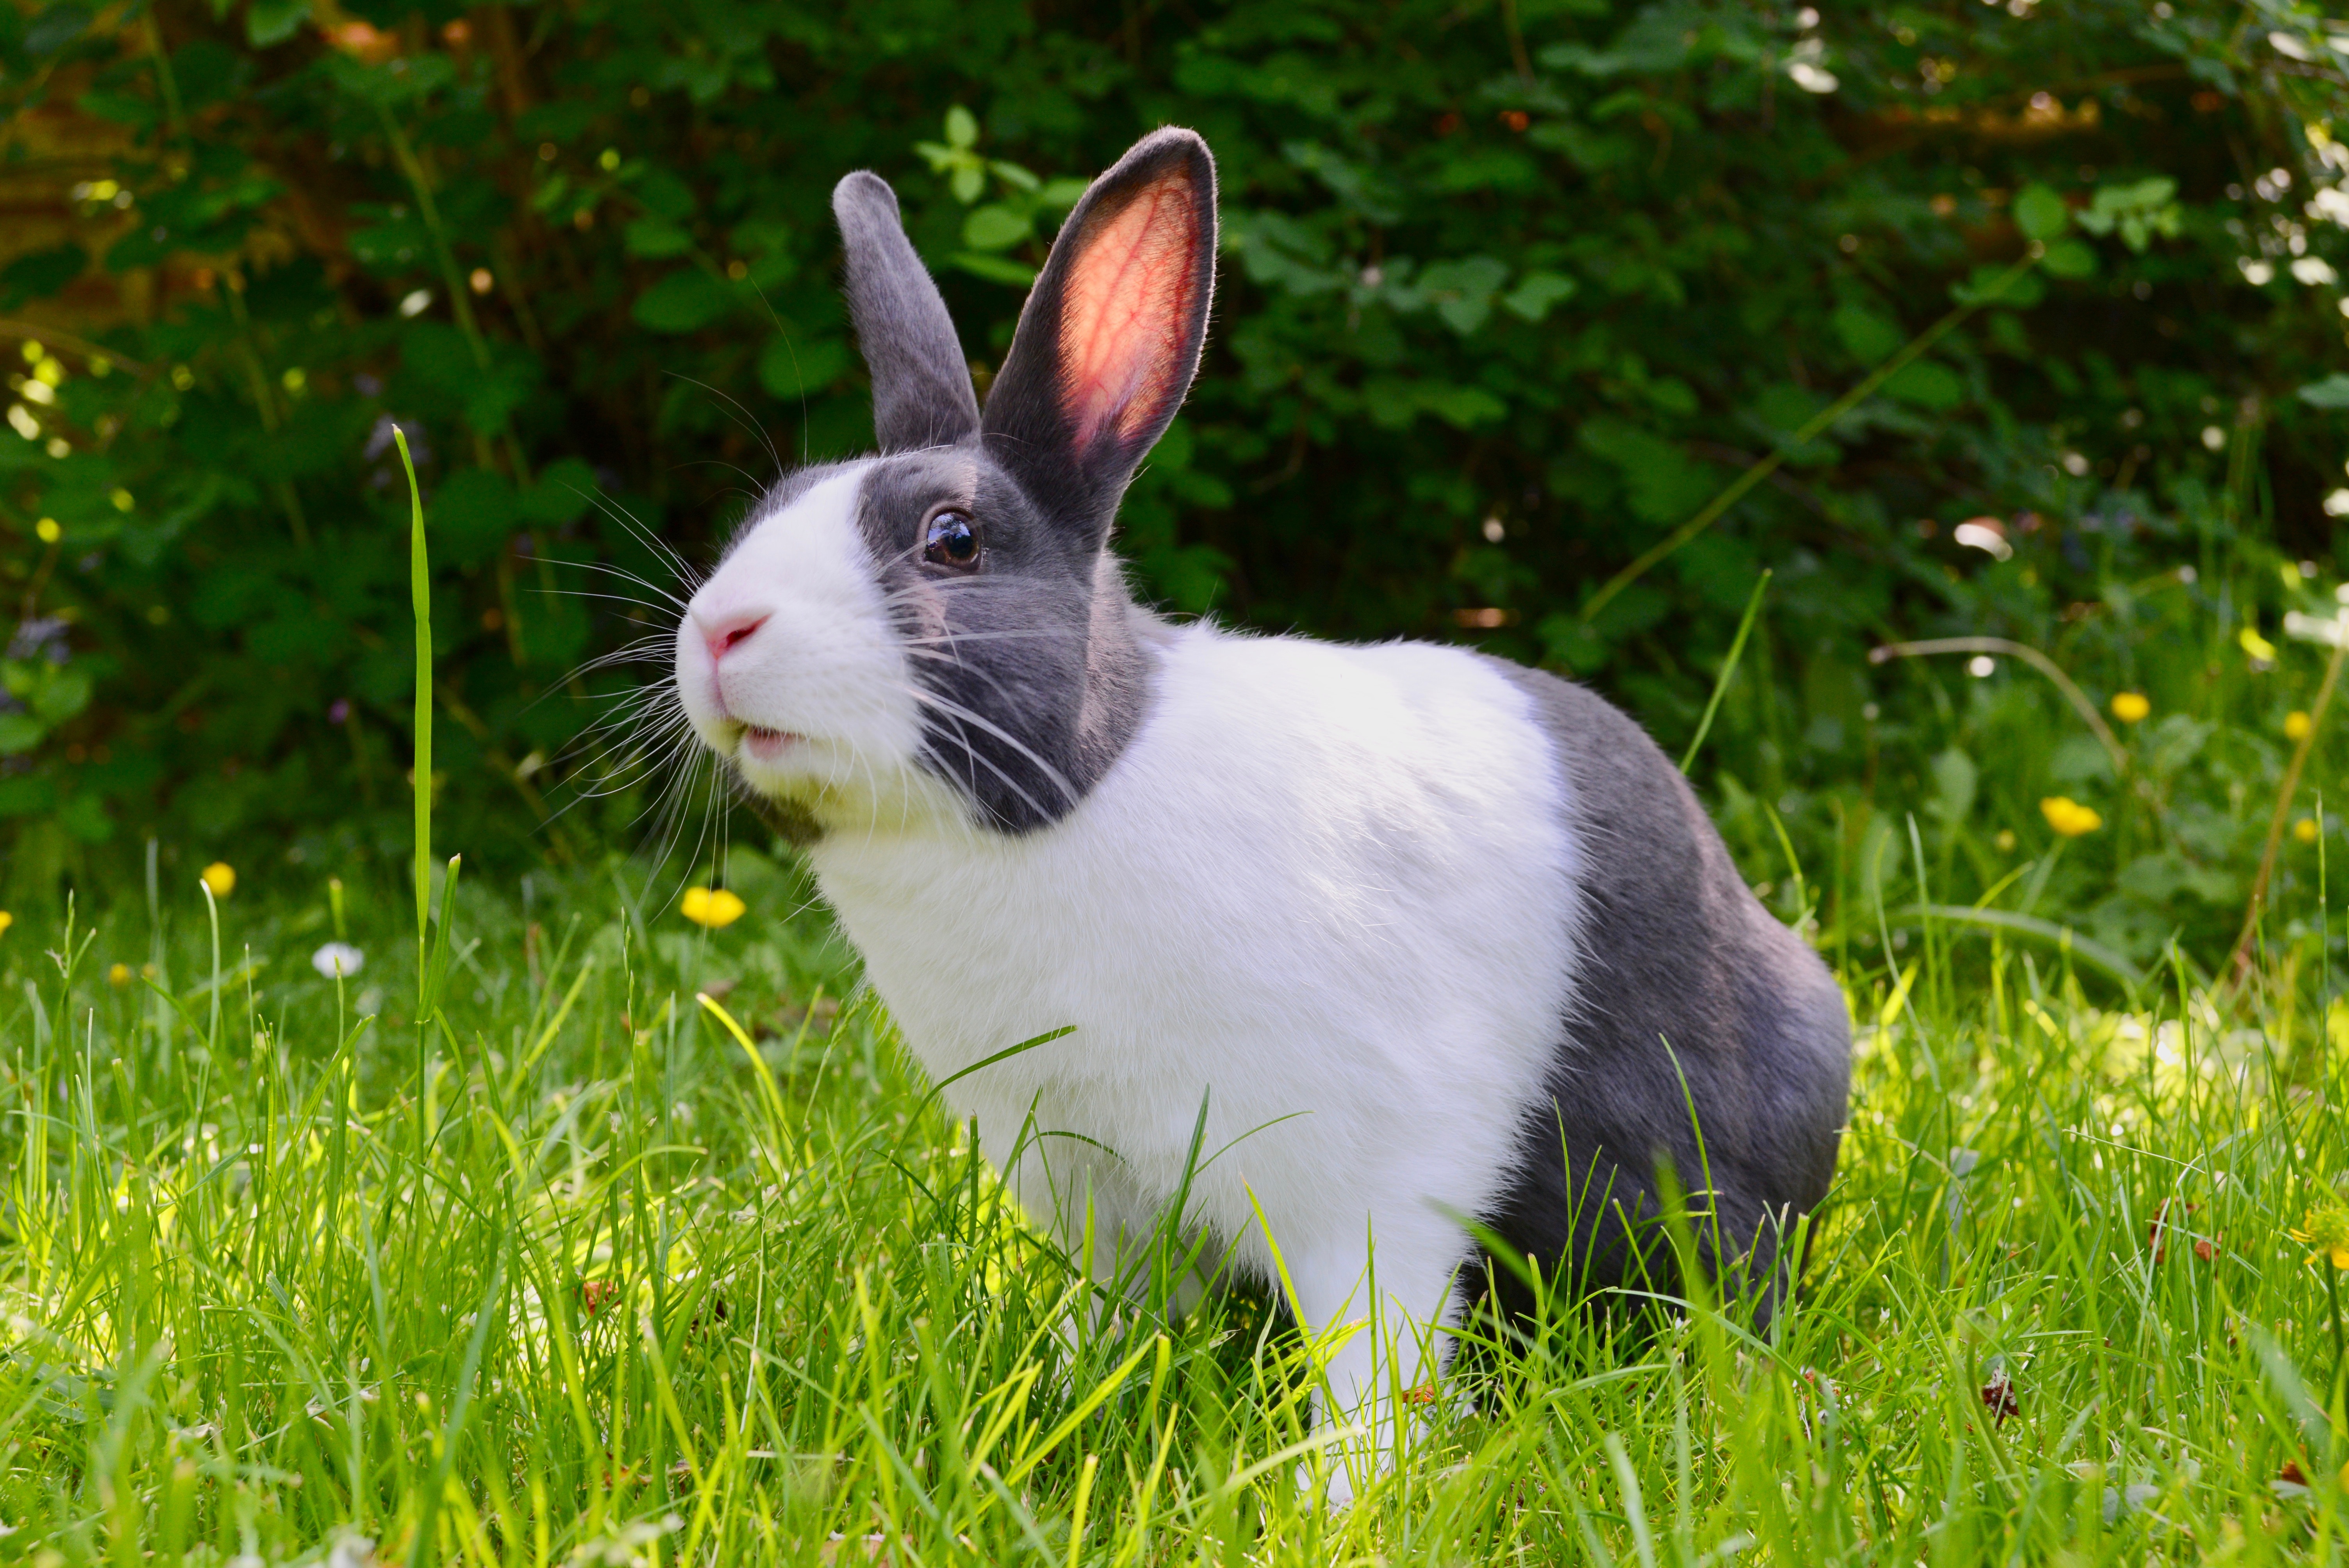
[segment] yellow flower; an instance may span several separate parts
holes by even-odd
[[[2277,661],[2279,655],[2274,645],[2261,635],[2255,627],[2246,626],[2239,634],[2238,643],[2251,658],[2261,663],[2271,665]]]
[[[2305,711],[2294,710],[2287,714],[2283,723],[2283,731],[2287,738],[2296,742],[2306,738],[2311,732],[2313,726],[2311,716]]]
[[[126,987],[130,984],[132,973],[128,965],[119,961],[111,965],[108,973],[108,978],[110,985],[117,988]]]
[[[731,923],[744,913],[747,906],[738,895],[728,890],[696,886],[688,889],[681,899],[680,912],[688,919],[707,928],[720,928]]]
[[[4,934],[14,923],[13,915],[4,910],[0,910],[0,934]]]
[[[1994,840],[1995,848],[2002,853],[2012,852],[2016,846],[2017,837],[2012,829],[1999,830]]]
[[[2302,817],[2294,823],[2293,831],[2295,839],[2304,844],[2313,844],[2321,835],[2321,828],[2313,817]]]
[[[2150,702],[2141,694],[2130,691],[2115,694],[2111,700],[2110,707],[2114,716],[2125,723],[2134,725],[2147,717],[2150,711]]]
[[[2304,1216],[2301,1227],[2286,1233],[2293,1239],[2313,1246],[2308,1261],[2314,1262],[2326,1257],[2337,1270],[2349,1270],[2349,1207],[2336,1202],[2312,1208]]]
[[[201,874],[201,882],[217,898],[224,898],[232,892],[236,883],[236,874],[233,868],[224,862],[216,861],[204,868]]]
[[[2059,834],[2068,838],[2080,836],[2095,830],[2102,826],[2102,816],[2093,809],[2063,796],[2044,799],[2041,803],[2042,811],[2051,828]]]

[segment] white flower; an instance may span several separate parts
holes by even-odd
[[[1795,60],[1786,67],[1788,76],[1799,88],[1816,94],[1827,94],[1836,91],[1839,84],[1837,77],[1831,72],[1804,60]]]
[[[314,968],[322,976],[330,978],[353,975],[360,972],[365,964],[365,954],[357,947],[342,942],[328,942],[316,950],[311,960]]]
[[[2274,275],[2274,267],[2266,261],[2239,256],[2237,263],[2247,281],[2254,286],[2263,285],[2271,281]]]
[[[2323,502],[2323,509],[2326,515],[2333,517],[2349,516],[2349,489],[2336,489],[2326,496]]]
[[[2336,187],[2325,187],[2318,190],[2304,210],[2311,218],[2322,218],[2349,227],[2349,192]]]
[[[2305,256],[2292,262],[2289,269],[2295,280],[2305,285],[2328,285],[2338,282],[2338,275],[2333,268],[2321,257]]]

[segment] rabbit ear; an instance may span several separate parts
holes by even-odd
[[[1089,188],[1065,223],[1024,307],[1011,348],[990,389],[982,428],[989,449],[1043,508],[1088,521],[1105,521],[1134,469],[1174,418],[1197,367],[1212,297],[1216,230],[1216,174],[1211,154],[1195,132],[1166,127],[1144,138]]]
[[[904,232],[895,195],[886,182],[867,170],[846,175],[835,188],[832,203],[843,237],[847,263],[847,292],[856,332],[872,378],[878,450],[885,454],[955,443],[978,429],[978,409],[968,368],[943,299]]]

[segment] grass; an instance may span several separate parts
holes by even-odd
[[[1293,1486],[1311,1350],[1263,1299],[1234,1294],[1176,1323],[1144,1309],[1065,1341],[1051,1331],[1082,1291],[905,1063],[884,1013],[866,996],[833,1009],[851,964],[792,870],[739,852],[730,877],[756,913],[728,931],[701,933],[618,873],[465,893],[452,925],[439,1023],[418,1032],[404,889],[354,879],[347,902],[368,968],[337,984],[307,963],[335,921],[326,898],[222,901],[220,958],[191,874],[90,929],[8,933],[0,1042],[1,1561],[260,1563],[1604,1563],[2329,1561],[2344,1532],[2340,1336],[2333,1274],[2285,1230],[2338,1198],[2340,1013],[2328,1052],[2312,1017],[2228,1018],[2175,972],[2135,1009],[2047,950],[1936,923],[1847,979],[1860,1027],[1854,1119],[1800,1302],[1760,1341],[1698,1302],[1640,1336],[1571,1313],[1534,1349],[1499,1358],[1467,1407],[1434,1406],[1402,1463],[1335,1517],[1304,1508]],[[716,994],[755,1044],[748,1052],[696,992]]]

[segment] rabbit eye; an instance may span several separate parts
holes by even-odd
[[[978,534],[971,519],[961,511],[945,511],[935,515],[927,523],[925,546],[926,558],[934,564],[967,569],[977,564],[980,549]]]

